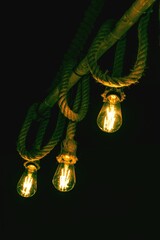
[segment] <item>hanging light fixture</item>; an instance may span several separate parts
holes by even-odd
[[[122,125],[122,118],[121,103],[125,98],[124,88],[129,86],[138,82],[144,71],[146,64],[148,46],[147,29],[151,11],[150,9],[156,0],[139,0],[135,1],[118,22],[110,20],[102,24],[87,53],[80,63],[74,61],[78,59],[81,52],[89,35],[98,15],[100,14],[104,4],[104,0],[98,1],[92,0],[86,12],[85,17],[80,26],[71,46],[65,56],[60,69],[57,74],[55,81],[57,84],[50,92],[43,102],[39,103],[35,103],[30,107],[28,111],[17,140],[17,150],[24,161],[24,166],[25,170],[17,184],[17,193],[23,197],[31,197],[37,192],[37,173],[40,168],[40,160],[50,153],[61,140],[64,133],[64,129],[66,129],[66,135],[61,145],[61,151],[57,158],[58,165],[53,175],[52,184],[58,191],[65,192],[71,191],[74,187],[76,183],[75,165],[78,159],[76,155],[77,147],[77,143],[75,139],[76,130],[78,123],[84,119],[88,111],[89,104],[90,86],[89,82],[91,78],[105,87],[104,93],[102,94],[103,100],[103,105],[97,117],[97,123],[99,128],[106,133],[112,133],[118,131]],[[133,68],[130,72],[128,76],[123,76],[123,60],[125,52],[125,46],[126,32],[138,21],[138,39],[139,41],[136,61]],[[112,75],[110,76],[107,70],[103,72],[97,62],[105,52],[115,44],[116,48]],[[51,110],[56,103],[58,104],[59,112],[55,129],[47,144],[42,143],[48,123],[51,116]],[[26,139],[33,122],[36,122],[39,127],[32,146],[28,147],[26,143]],[[78,87],[74,89],[75,95],[72,91],[74,85]]]
[[[75,168],[74,166],[78,159],[76,156],[76,153],[77,145],[74,139],[65,139],[62,143],[61,149],[61,153],[57,156],[58,166],[54,174],[52,182],[55,188],[60,191],[65,192],[67,192],[73,189],[76,183],[76,179]]]
[[[107,89],[102,95],[104,104],[103,105],[97,117],[97,124],[99,128],[103,131],[108,133],[112,133],[118,131],[122,124],[122,119],[121,102],[124,98],[124,94],[121,90],[117,89],[111,89],[108,91]]]
[[[39,165],[35,163],[26,163],[26,161],[24,165],[25,169],[25,170],[17,184],[17,191],[19,195],[26,198],[31,197],[36,193],[37,189],[37,170],[39,169]]]

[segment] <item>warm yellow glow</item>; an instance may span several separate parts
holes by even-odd
[[[28,165],[20,179],[17,185],[17,191],[21,196],[26,197],[30,197],[34,195],[37,190],[37,168],[33,165]]]
[[[63,169],[62,167],[60,178],[60,185],[59,186],[62,191],[66,189],[68,186],[69,181],[71,172],[68,168],[68,165],[65,165]]]
[[[114,106],[110,106],[110,108],[107,108],[106,111],[106,115],[104,121],[104,129],[110,131],[113,129],[114,125],[116,112]]]
[[[107,100],[103,105],[101,110],[98,115],[97,120],[97,124],[102,131],[110,133],[117,131],[121,126],[122,124],[122,118],[121,107],[119,98],[115,95],[111,95],[109,96],[108,96]]]
[[[75,169],[74,164],[59,163],[59,164],[55,173],[53,177],[53,178],[52,182],[55,188],[60,191],[65,192],[70,191],[74,186],[76,182],[75,171]]]
[[[31,174],[27,174],[29,175],[25,177],[23,185],[21,192],[24,196],[28,196],[30,192],[32,185],[33,179]]]

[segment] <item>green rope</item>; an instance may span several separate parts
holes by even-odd
[[[126,43],[126,35],[124,36],[118,41],[117,41],[115,53],[115,57],[113,67],[112,73],[112,77],[114,77],[121,76],[123,72],[123,62],[125,53]]]
[[[61,82],[61,77],[62,79],[64,69],[68,63],[68,61],[69,61],[73,60],[74,64],[73,63],[73,68],[76,66],[82,53],[84,46],[88,39],[94,26],[95,22],[97,18],[100,13],[105,1],[106,0],[98,0],[100,1],[95,0],[91,0],[90,4],[84,14],[84,17],[81,22],[79,27],[68,49],[64,55],[64,58],[55,78],[50,89],[51,92],[52,90],[57,83]]]
[[[56,126],[53,134],[48,142],[45,146],[41,146],[46,127],[48,123],[48,113],[47,113],[39,119],[37,113],[37,108],[38,104],[36,103],[31,106],[28,111],[24,122],[21,129],[17,142],[17,150],[22,158],[28,161],[35,161],[39,160],[49,154],[51,150],[55,147],[60,140],[61,139],[65,124],[65,119],[63,115],[62,115],[60,111],[59,113]],[[26,143],[27,135],[31,126],[33,121],[38,120],[40,125],[39,130],[35,139],[36,139],[32,147],[32,149],[27,149]]]
[[[51,138],[45,146],[41,146],[43,139],[49,120],[50,114],[49,112],[51,107],[47,106],[47,110],[42,117],[39,122],[39,128],[35,140],[33,144],[32,149],[28,150],[26,146],[26,141],[28,133],[34,120],[37,120],[38,116],[37,113],[38,103],[32,105],[29,109],[17,140],[17,150],[22,158],[28,161],[35,161],[39,160],[48,154],[56,145],[59,141],[62,135],[64,127],[65,116],[74,115],[72,111],[69,108],[65,102],[66,106],[64,112],[67,112],[63,115],[61,111],[60,112],[58,118],[56,127],[54,132]],[[68,82],[68,78],[66,78],[75,65],[76,63],[75,59],[78,58],[78,54],[80,54],[89,35],[94,25],[94,23],[103,6],[104,0],[96,1],[97,0],[92,0],[86,12],[83,20],[71,45],[71,46],[65,55],[64,60],[57,74],[55,81],[60,81],[63,77],[61,94],[62,98],[61,99],[64,105],[63,97],[65,92],[65,100],[67,95],[66,89],[66,85],[65,81]],[[83,81],[83,86],[84,96],[82,99],[83,111],[80,107],[79,120],[83,119],[86,113],[88,108],[88,104],[86,102],[88,98],[88,84],[85,77]],[[72,64],[72,68],[70,70],[68,63],[72,60],[70,59],[74,60],[74,64]],[[71,116],[71,120],[73,117]],[[71,129],[71,127],[68,128]]]
[[[138,30],[139,45],[138,48],[137,59],[133,68],[133,69],[128,76],[122,77],[112,77],[108,75],[108,72],[103,72],[97,64],[97,57],[96,59],[97,53],[95,49],[93,44],[93,49],[91,48],[88,54],[88,63],[90,71],[94,79],[98,82],[105,86],[112,87],[125,87],[138,82],[138,81],[142,76],[146,64],[147,54],[148,45],[147,36],[147,29],[150,16],[150,11],[143,15],[139,21]],[[97,42],[96,40],[95,43]]]
[[[89,74],[87,77],[87,75],[82,77],[81,81],[78,83],[78,87],[79,85],[79,83],[80,83],[82,86],[82,88],[77,88],[78,93],[77,93],[80,99],[79,98],[79,102],[81,98],[81,105],[78,112],[74,112],[69,106],[67,99],[68,89],[68,81],[71,71],[72,67],[69,66],[69,63],[68,65],[68,69],[66,66],[65,71],[65,72],[63,76],[59,98],[58,104],[62,113],[63,113],[65,117],[73,121],[81,121],[85,116],[87,112],[89,103]],[[78,92],[81,91],[81,94]]]
[[[61,83],[58,104],[62,113],[63,113],[65,117],[73,121],[81,121],[85,116],[87,112],[89,103],[88,104],[89,98],[89,77],[84,77],[81,79],[82,83],[82,95],[78,94],[79,98],[83,99],[82,100],[81,106],[79,110],[79,112],[75,112],[70,108],[67,100],[68,90],[68,83],[71,73],[72,73],[77,61],[78,61],[79,54],[82,50],[85,43],[94,25],[94,23],[102,8],[104,3],[104,0],[102,0],[98,2],[94,0],[92,0],[90,5],[86,12],[83,20],[81,23],[76,35],[75,36],[69,49],[64,58],[64,61],[61,67],[61,71],[59,72],[59,76],[61,79]]]
[[[60,140],[62,136],[65,125],[66,118],[69,119],[67,130],[67,137],[73,138],[76,130],[76,123],[84,118],[87,112],[89,103],[89,74],[92,74],[93,78],[105,86],[114,87],[123,87],[138,82],[142,75],[145,67],[147,54],[147,49],[148,45],[147,40],[147,29],[150,13],[150,12],[141,17],[138,29],[139,45],[137,59],[132,71],[127,77],[118,77],[114,74],[111,78],[107,73],[102,72],[97,64],[97,60],[98,52],[101,51],[100,47],[103,46],[103,42],[110,29],[109,23],[103,26],[102,31],[98,33],[98,38],[90,49],[87,56],[88,64],[90,72],[81,77],[77,87],[77,93],[73,105],[73,110],[69,107],[68,100],[69,95],[68,88],[69,80],[72,72],[76,65],[86,41],[94,25],[94,23],[103,6],[104,0],[99,1],[95,0],[92,0],[84,18],[72,43],[71,46],[65,55],[64,59],[55,79],[54,83],[59,82],[61,83],[58,104],[61,111],[59,111],[56,127],[51,137],[46,145],[42,147],[42,143],[49,120],[51,112],[50,106],[43,114],[44,115],[40,117],[37,110],[39,105],[36,103],[31,106],[28,111],[17,141],[17,150],[22,158],[30,162],[37,161],[46,156],[57,144]],[[28,133],[34,121],[39,124],[38,132],[31,148],[29,150],[26,145]]]

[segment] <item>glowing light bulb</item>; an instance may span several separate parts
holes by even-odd
[[[122,123],[122,116],[120,98],[115,94],[111,94],[107,96],[106,100],[103,105],[101,110],[98,115],[97,120],[97,124],[100,129],[105,132],[111,133],[115,132],[121,127]]]
[[[63,192],[67,192],[73,189],[76,183],[75,169],[74,164],[60,163],[59,163],[55,173],[53,177],[52,182],[55,188],[60,191]]]
[[[57,156],[58,166],[54,174],[52,181],[53,184],[56,189],[62,192],[67,192],[73,189],[76,183],[75,166],[74,166],[78,159],[77,160],[76,154],[77,144],[75,140],[73,139],[68,138],[64,139],[61,145],[61,153]]]
[[[25,198],[33,196],[36,193],[37,189],[37,169],[35,165],[31,164],[27,166],[26,167],[26,168],[19,181],[17,185],[17,192],[23,197],[27,197]]]

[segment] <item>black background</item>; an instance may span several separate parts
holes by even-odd
[[[5,73],[2,78],[2,86],[1,139],[1,160],[4,165],[2,184],[2,231],[5,235],[4,239],[9,239],[10,235],[20,239],[37,239],[41,237],[45,239],[81,238],[112,239],[144,239],[148,229],[149,217],[155,210],[152,200],[156,199],[156,194],[153,190],[156,184],[156,173],[159,148],[160,144],[159,137],[159,65],[160,61],[159,54],[158,1],[155,3],[149,24],[148,33],[149,45],[147,65],[144,75],[137,85],[131,86],[125,90],[126,98],[122,104],[123,124],[119,131],[108,135],[99,130],[96,123],[96,118],[102,105],[102,99],[100,95],[105,89],[91,78],[91,91],[89,112],[86,117],[77,127],[76,138],[78,145],[77,153],[78,161],[75,167],[77,180],[76,186],[71,192],[61,193],[54,189],[51,181],[57,165],[56,158],[60,150],[60,146],[56,146],[51,153],[41,160],[41,167],[38,173],[38,191],[31,199],[24,199],[16,193],[16,184],[24,170],[23,162],[16,149],[17,138],[28,109],[34,102],[41,101],[47,96],[51,85],[67,50],[83,17],[84,12],[90,1],[69,1],[63,2],[59,1],[52,3],[45,2],[31,3],[27,2],[10,4],[4,8],[3,24],[4,28],[4,56],[3,61]],[[93,35],[96,34],[99,25],[109,18],[119,19],[134,1],[120,1],[112,0],[105,3],[102,13],[93,29]],[[135,45],[137,41],[136,26],[130,32],[130,41],[124,66],[129,70],[133,65],[134,61],[130,63],[136,51]],[[105,61],[110,64],[109,58],[114,58],[108,50],[109,57]]]

